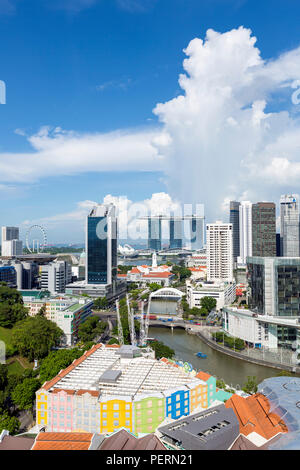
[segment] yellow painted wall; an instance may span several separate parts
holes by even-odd
[[[126,402],[123,400],[110,400],[105,402],[100,402],[100,433],[109,433],[124,427],[130,431],[132,431],[132,402]],[[127,412],[128,416],[125,416]],[[128,425],[125,423],[128,422]],[[114,408],[118,407],[118,409]]]
[[[44,420],[44,425],[48,425],[48,397],[46,393],[39,393],[38,395],[37,393],[36,410],[36,418],[37,424],[42,425],[42,420]],[[41,406],[41,405],[44,405],[43,410]],[[42,416],[42,413],[44,413],[44,416]]]

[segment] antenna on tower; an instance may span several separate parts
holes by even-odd
[[[122,327],[120,315],[119,302],[118,298],[116,301],[116,304],[117,317],[118,329],[118,337],[120,346],[123,346],[124,344],[123,330]]]
[[[128,319],[130,331],[131,344],[134,346],[138,345],[137,344],[135,330],[134,319],[133,310],[132,312],[130,305],[129,296],[130,295],[126,294],[127,305],[128,311]]]

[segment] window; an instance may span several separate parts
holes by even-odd
[[[102,404],[102,409],[105,410],[107,410],[107,406],[105,403],[103,406]]]
[[[107,425],[107,421],[103,421],[102,424],[103,427],[106,427]]]
[[[118,404],[114,404],[113,407],[114,410],[119,410],[119,405]]]
[[[151,400],[147,402],[147,407],[149,407],[147,408],[152,407],[152,400]]]
[[[116,412],[113,414],[114,418],[119,418],[119,414],[120,413]]]
[[[105,412],[103,412],[102,415],[103,418],[107,418],[107,413]]]
[[[126,404],[125,407],[126,410],[130,410],[130,404]],[[139,406],[138,405],[138,407],[139,407]]]
[[[128,412],[125,413],[126,418],[130,418],[130,413]]]
[[[114,421],[114,426],[119,426],[119,421]]]
[[[152,409],[151,409],[147,411],[148,416],[149,415],[152,415]]]
[[[130,421],[126,421],[125,424],[127,427],[130,427]]]

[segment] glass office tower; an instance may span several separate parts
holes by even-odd
[[[95,206],[87,218],[86,235],[86,280],[87,284],[113,284],[117,279],[117,223],[115,215],[115,208],[113,204]]]
[[[148,220],[148,249],[155,251],[160,251],[161,249],[162,227],[161,223],[162,221],[160,216],[149,217]]]
[[[252,256],[260,256],[265,257],[267,256],[276,257],[276,207],[274,203],[270,202],[259,202],[252,205]]]
[[[183,223],[182,219],[176,220],[178,219],[171,218],[170,221],[170,243],[169,248],[172,249],[182,249],[182,223]]]
[[[229,221],[232,225],[233,250],[233,257],[235,263],[240,255],[240,239],[239,218],[239,212],[240,202],[236,201],[230,201],[230,214]]]
[[[197,216],[192,216],[190,222],[190,239],[191,249],[194,250],[199,250],[203,248],[204,244],[204,215],[203,217]]]

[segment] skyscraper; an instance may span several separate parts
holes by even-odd
[[[199,216],[191,216],[190,223],[190,232],[191,240],[190,238],[191,248],[193,250],[199,250],[203,248],[204,244],[204,215],[203,217]]]
[[[208,224],[206,225],[207,231],[206,241],[207,253],[207,281],[216,281],[233,282],[233,247],[232,228],[232,224],[217,221],[216,223]]]
[[[148,218],[148,249],[156,251],[160,251],[161,249],[162,228],[161,224],[162,220],[160,216],[154,216]]]
[[[239,218],[239,212],[240,202],[236,201],[230,201],[230,217],[229,221],[232,225],[233,247],[233,257],[235,263],[240,255],[240,239]]]
[[[172,249],[182,249],[182,223],[183,223],[182,219],[180,219],[170,218],[170,226],[169,224],[170,230],[170,243],[169,248]]]
[[[19,239],[19,227],[2,227],[2,237],[1,248],[2,256],[13,257],[22,255],[23,251],[23,243]]]
[[[256,256],[267,257],[269,256],[276,257],[276,207],[274,203],[270,202],[259,202],[252,205],[252,256]]]
[[[115,214],[115,206],[112,204],[102,204],[94,207],[87,218],[86,225],[86,284],[115,284],[117,277],[117,222]]]
[[[252,256],[252,203],[249,201],[241,201],[239,208],[239,224],[240,246],[240,254],[238,258],[238,262],[242,264],[246,264],[246,260],[247,256]]]
[[[282,195],[280,199],[280,234],[281,256],[288,257],[299,257],[299,199],[298,195]]]

